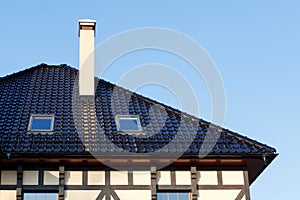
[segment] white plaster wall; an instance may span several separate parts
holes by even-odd
[[[198,185],[217,185],[218,183],[217,175],[217,171],[199,171],[197,172],[198,180]]]
[[[244,180],[243,171],[222,171],[223,183],[225,185],[244,185]]]
[[[79,83],[79,89],[80,95],[94,95],[94,52],[93,54],[94,48],[94,30],[80,30],[80,58]]]
[[[191,183],[191,172],[189,171],[175,171],[176,181],[176,185],[190,185]]]
[[[115,190],[116,193],[121,200],[151,200],[151,190]]]
[[[17,183],[17,171],[5,171],[5,170],[1,172],[1,185],[16,185]]]
[[[65,184],[68,185],[82,185],[82,171],[65,171]]]
[[[151,172],[149,171],[133,171],[133,184],[136,185],[151,185]]]
[[[171,185],[171,176],[170,171],[158,171],[157,174],[158,178],[157,180],[157,184],[162,185]]]
[[[66,190],[65,193],[65,200],[95,200],[99,194],[100,194],[101,190]]]
[[[38,185],[38,171],[24,170],[23,173],[23,185]]]
[[[241,190],[199,190],[198,193],[198,200],[233,200],[237,197]]]
[[[105,185],[105,171],[88,171],[88,185]]]
[[[128,171],[110,171],[111,185],[128,185]]]
[[[44,185],[58,185],[59,183],[59,171],[44,171]]]
[[[0,190],[0,199],[3,200],[16,200],[16,190]]]

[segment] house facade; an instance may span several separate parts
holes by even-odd
[[[192,116],[103,80],[94,81],[94,59],[93,52],[96,21],[91,20],[80,20],[79,25],[80,49],[80,70],[64,65],[52,66],[43,64],[0,78],[0,200],[9,200],[137,200],[246,200],[250,200],[250,191],[249,187],[277,155],[276,150],[264,144]]]

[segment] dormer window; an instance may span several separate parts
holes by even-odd
[[[117,115],[116,118],[117,130],[123,132],[137,132],[142,131],[142,128],[140,122],[139,117],[134,115]]]
[[[54,115],[44,115],[32,114],[30,117],[30,119],[28,127],[28,131],[37,132],[35,131],[49,132],[53,131],[54,121]]]

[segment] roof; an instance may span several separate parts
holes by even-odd
[[[122,88],[103,80],[98,83],[94,100],[82,100],[79,105],[74,95],[76,91],[76,78],[78,74],[78,70],[66,65],[52,66],[42,64],[23,71],[0,78],[0,151],[3,153],[7,152],[36,154],[49,153],[79,154],[85,152],[116,152],[121,149],[128,152],[147,153],[161,150],[168,153],[184,152],[185,155],[193,155],[201,153],[201,146],[205,145],[210,148],[209,155],[231,156],[236,155],[244,156],[255,155],[275,155],[277,151],[273,148],[228,130],[224,129],[165,105]],[[117,132],[115,114],[123,114],[126,105],[130,114],[139,116],[142,126],[152,136],[146,137]],[[54,134],[39,133],[35,134],[27,134],[27,128],[31,114],[55,114]],[[79,136],[83,131],[88,132],[89,136],[87,140]],[[96,120],[85,119],[93,110]],[[176,138],[168,148],[163,148],[174,139]],[[88,121],[90,129],[84,129]],[[81,131],[77,125],[83,123]],[[111,142],[115,145],[108,146],[107,141]],[[77,115],[78,110],[83,113]],[[129,98],[129,104],[125,100]]]

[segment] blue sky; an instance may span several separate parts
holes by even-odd
[[[291,199],[297,196],[300,176],[297,172],[300,164],[298,152],[300,138],[299,134],[300,126],[300,78],[300,63],[299,59],[300,49],[300,30],[299,26],[300,12],[300,3],[296,1],[246,1],[157,1],[137,1],[130,0],[120,1],[7,1],[1,0],[0,7],[1,30],[0,35],[0,76],[4,76],[41,63],[54,64],[65,63],[77,68],[78,64],[78,48],[77,23],[80,18],[92,18],[97,20],[97,31],[96,44],[115,34],[132,28],[149,27],[160,27],[172,29],[188,35],[204,47],[216,64],[224,82],[227,97],[225,127],[262,142],[276,147],[280,154],[278,158],[270,165],[251,187],[252,199],[257,200],[270,199],[274,200]],[[144,51],[131,54],[117,61],[105,78],[114,83],[120,75],[117,64],[124,66],[123,72],[138,64],[156,62],[166,63],[187,76],[192,73],[186,63],[174,56],[158,52]],[[191,83],[197,91],[197,96],[201,105],[200,117],[210,120],[210,99],[202,79],[193,76]],[[174,95],[163,89],[154,86],[142,88],[139,92],[174,106],[178,106]]]

